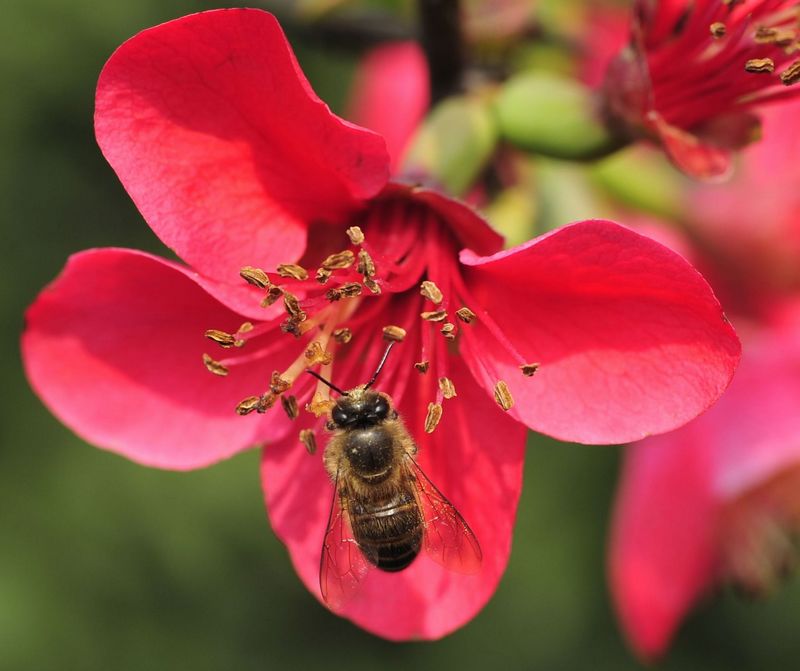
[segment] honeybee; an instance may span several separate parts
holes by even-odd
[[[357,593],[359,584],[369,570],[376,568],[388,572],[399,572],[409,567],[423,549],[433,560],[451,570],[464,574],[476,573],[480,568],[482,554],[478,541],[463,517],[427,477],[416,462],[417,447],[387,393],[370,390],[385,362],[393,343],[391,342],[370,382],[345,392],[312,371],[308,371],[341,395],[330,411],[327,426],[333,434],[324,451],[324,465],[334,484],[334,493],[320,560],[320,588],[324,601],[334,609],[339,608]]]

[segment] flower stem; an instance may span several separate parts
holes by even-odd
[[[418,6],[421,40],[429,64],[430,74],[431,101],[433,105],[443,98],[460,90],[464,63],[464,52],[461,28],[459,0],[419,0]]]

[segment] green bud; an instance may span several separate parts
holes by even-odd
[[[497,142],[497,132],[493,117],[486,102],[480,98],[461,96],[449,98],[436,106],[417,133],[405,158],[403,172],[410,174],[424,174],[432,177],[448,189],[450,193],[457,196],[462,195],[471,187],[493,153]]]
[[[620,140],[612,135],[601,120],[593,92],[576,81],[545,73],[525,73],[512,78],[503,87],[495,102],[495,107],[500,134],[505,140],[523,149],[556,158],[579,160],[593,159],[609,154],[621,146]]]
[[[591,170],[592,181],[615,199],[629,207],[666,218],[679,217],[684,200],[683,190],[687,180],[673,168],[661,151],[648,147],[636,145],[596,163]]]

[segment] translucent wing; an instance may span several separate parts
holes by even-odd
[[[423,545],[428,556],[441,565],[453,571],[464,574],[478,573],[483,558],[480,546],[474,534],[462,516],[438,489],[428,478],[413,458],[406,456],[406,463],[412,477],[415,481],[417,496],[425,526]]]
[[[338,475],[337,476],[326,535],[323,542],[320,561],[320,588],[323,599],[330,608],[338,610],[356,594],[360,582],[371,566],[364,556],[354,539],[347,510],[347,492],[340,492]]]

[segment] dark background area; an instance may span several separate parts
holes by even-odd
[[[203,471],[178,473],[149,470],[82,443],[48,413],[28,387],[21,368],[18,343],[25,308],[59,271],[69,253],[95,246],[130,246],[164,253],[96,148],[92,127],[94,85],[104,61],[121,42],[142,28],[212,5],[178,0],[139,0],[127,3],[45,0],[6,2],[0,27],[0,254],[0,341],[6,354],[0,386],[0,669],[166,669],[365,668],[406,669],[483,668],[569,670],[638,668],[616,626],[604,580],[606,534],[620,449],[566,445],[532,436],[510,567],[494,598],[474,622],[440,642],[392,644],[374,637],[325,611],[297,580],[286,553],[269,528],[260,491],[257,453],[250,452]],[[682,629],[663,669],[797,669],[800,584],[795,578],[767,602],[747,603],[725,592],[696,611]],[[340,107],[355,55],[328,51],[293,39],[302,66],[322,97]]]

